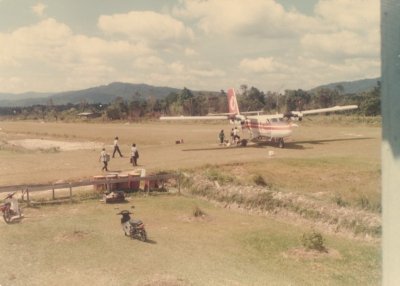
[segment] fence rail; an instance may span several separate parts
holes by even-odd
[[[110,186],[120,183],[124,183],[139,182],[143,181],[147,182],[147,191],[150,191],[150,182],[162,182],[163,185],[166,180],[172,179],[176,179],[178,183],[178,191],[180,194],[180,174],[174,173],[175,174],[152,175],[140,177],[138,176],[129,176],[126,178],[109,178],[105,177],[104,179],[89,179],[78,181],[65,182],[61,183],[47,184],[26,184],[6,186],[0,186],[0,193],[12,192],[21,191],[26,194],[29,203],[29,193],[43,191],[48,191],[52,190],[54,200],[55,194],[55,190],[60,189],[70,189],[70,197],[72,200],[72,189],[77,187],[88,186],[96,186],[101,185],[106,186],[107,189],[110,189]]]

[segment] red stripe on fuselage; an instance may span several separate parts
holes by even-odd
[[[248,128],[253,129],[272,130],[291,130],[292,127],[290,125],[284,124],[283,125],[273,124],[254,123],[245,123],[245,127]]]

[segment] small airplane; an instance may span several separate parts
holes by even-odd
[[[240,113],[236,97],[235,91],[232,87],[227,90],[228,107],[229,113],[209,114],[206,116],[164,116],[160,117],[160,120],[208,120],[229,119],[233,123],[240,123],[242,130],[248,130],[250,136],[249,140],[256,143],[272,141],[277,143],[279,148],[284,148],[284,139],[291,135],[295,127],[299,126],[291,121],[296,120],[301,121],[304,115],[350,110],[357,109],[358,105],[353,105],[337,106],[326,108],[301,111],[293,111],[282,114],[277,114],[263,115],[261,111],[252,111]],[[243,146],[247,145],[247,139],[242,139],[239,143]]]

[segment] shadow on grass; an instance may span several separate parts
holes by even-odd
[[[146,243],[153,244],[157,244],[157,242],[151,239],[148,239],[144,242]]]
[[[285,142],[285,146],[284,149],[296,149],[301,150],[310,149],[313,147],[305,147],[300,144],[310,144],[315,145],[327,143],[332,142],[351,141],[370,140],[376,138],[370,137],[363,137],[361,138],[350,138],[328,139],[312,140],[308,140],[289,142]],[[182,151],[219,151],[223,152],[223,151],[239,149],[246,148],[260,148],[273,147],[279,149],[276,143],[270,142],[260,142],[249,145],[245,146],[222,147],[200,148],[186,149],[182,149]]]
[[[350,138],[332,139],[328,139],[312,140],[308,140],[292,142],[295,144],[321,144],[331,142],[350,141],[370,140],[376,138],[370,137],[359,137],[357,138]],[[288,145],[290,144],[289,142]]]

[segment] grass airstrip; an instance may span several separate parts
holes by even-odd
[[[309,200],[313,209],[323,212],[331,208],[330,215],[342,212],[361,214],[379,220],[381,208],[380,201],[380,126],[355,122],[349,122],[335,117],[330,120],[304,120],[283,149],[268,145],[251,145],[245,148],[218,146],[218,132],[223,128],[227,134],[232,125],[222,123],[162,123],[158,122],[124,123],[87,122],[83,123],[37,122],[0,122],[0,186],[79,180],[101,174],[101,165],[98,161],[100,151],[103,146],[111,153],[113,137],[118,136],[124,157],[111,159],[110,168],[114,173],[133,169],[129,162],[129,146],[135,142],[140,150],[139,168],[144,168],[148,172],[180,172],[189,178],[182,188],[182,194],[158,193],[147,195],[140,193],[130,194],[127,204],[105,204],[96,199],[84,199],[72,204],[40,205],[23,209],[26,217],[20,224],[0,224],[0,248],[1,258],[0,285],[269,285],[379,285],[381,280],[381,257],[379,228],[373,233],[349,221],[348,228],[340,227],[334,231],[313,214],[313,218],[303,215],[310,213],[296,205]],[[223,189],[234,189],[238,192],[267,189],[277,197],[289,198],[290,204],[279,204],[279,211],[255,211],[246,204],[247,198],[236,195],[228,198],[240,198],[240,201],[218,201],[218,196],[210,196],[210,190],[192,190],[191,185],[203,185],[195,181],[199,176]],[[130,209],[133,204],[135,216],[145,221],[150,240],[145,243],[127,238],[123,234],[116,213],[123,209]],[[302,243],[302,236],[313,231],[321,233],[324,239],[325,251],[319,252],[305,249]],[[192,213],[198,208],[205,214],[197,217]],[[338,215],[333,223],[339,223],[343,217]],[[182,138],[184,144],[174,144]],[[57,145],[48,145],[49,140]]]

